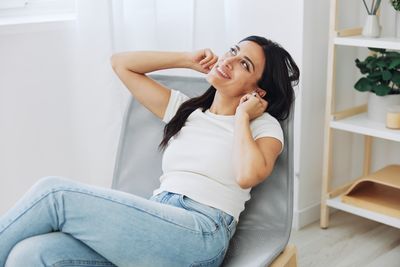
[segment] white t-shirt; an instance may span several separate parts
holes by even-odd
[[[166,191],[183,194],[194,200],[221,210],[233,216],[238,223],[240,214],[244,209],[244,203],[250,199],[250,189],[242,189],[236,182],[233,165],[233,146],[234,116],[217,115],[207,110],[203,113],[200,107],[190,114],[180,132],[170,139],[162,158],[162,169],[163,173],[160,178],[161,185],[158,189],[154,190],[153,195]],[[261,137],[274,137],[281,141],[283,150],[284,141],[282,128],[277,120],[267,112],[249,122],[254,140]],[[181,92],[172,89],[170,98],[163,120],[166,124],[172,119],[180,105],[190,98]]]

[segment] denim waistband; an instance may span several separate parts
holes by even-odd
[[[233,216],[219,209],[206,205],[194,200],[187,196],[182,194],[165,191],[160,193],[151,197],[150,196],[150,200],[181,207],[190,210],[195,210],[204,214],[206,214],[217,221],[221,219],[229,233],[229,239],[232,237],[236,230],[236,222]],[[178,199],[178,201],[175,200]]]

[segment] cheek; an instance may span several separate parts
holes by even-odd
[[[256,82],[252,78],[247,75],[244,75],[238,79],[238,83],[236,84],[242,88],[244,92],[248,92],[250,90],[254,90],[256,87]]]

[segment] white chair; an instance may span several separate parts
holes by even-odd
[[[231,240],[230,245],[222,266],[231,267],[237,266],[242,267],[278,266],[293,267],[297,266],[297,258],[296,247],[288,244],[291,230],[293,210],[293,115],[291,115],[288,119],[280,123],[284,132],[285,144],[284,149],[277,161],[272,174],[262,183],[251,190],[251,199],[246,204],[245,209],[240,216],[240,220],[235,233]],[[159,178],[162,174],[161,163],[162,155],[157,149],[158,145],[162,139],[163,128],[165,124],[139,103],[132,96],[125,112],[119,143],[113,179],[113,188],[147,198],[151,196],[154,189],[159,187]],[[208,89],[210,85],[203,78],[195,78],[153,75],[152,78],[170,88],[179,90],[190,97],[198,96]]]

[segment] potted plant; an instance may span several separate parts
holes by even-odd
[[[370,48],[368,49],[375,52],[362,61],[358,59],[355,60],[356,65],[364,76],[359,79],[354,85],[355,89],[361,92],[369,92],[368,103],[368,118],[376,121],[385,122],[387,107],[400,104],[400,52],[388,51],[386,49],[374,48]]]
[[[381,32],[381,28],[377,15],[376,15],[381,3],[381,0],[372,0],[371,6],[369,9],[367,3],[363,0],[363,2],[368,14],[366,21],[366,22],[363,28],[362,35],[368,37],[379,37]]]
[[[396,12],[395,21],[396,33],[396,37],[400,37],[400,26],[399,28],[400,20],[400,13],[397,11],[400,11],[400,0],[390,0],[391,5],[392,5]]]
[[[393,7],[396,11],[400,11],[400,0],[390,0],[390,2]]]

